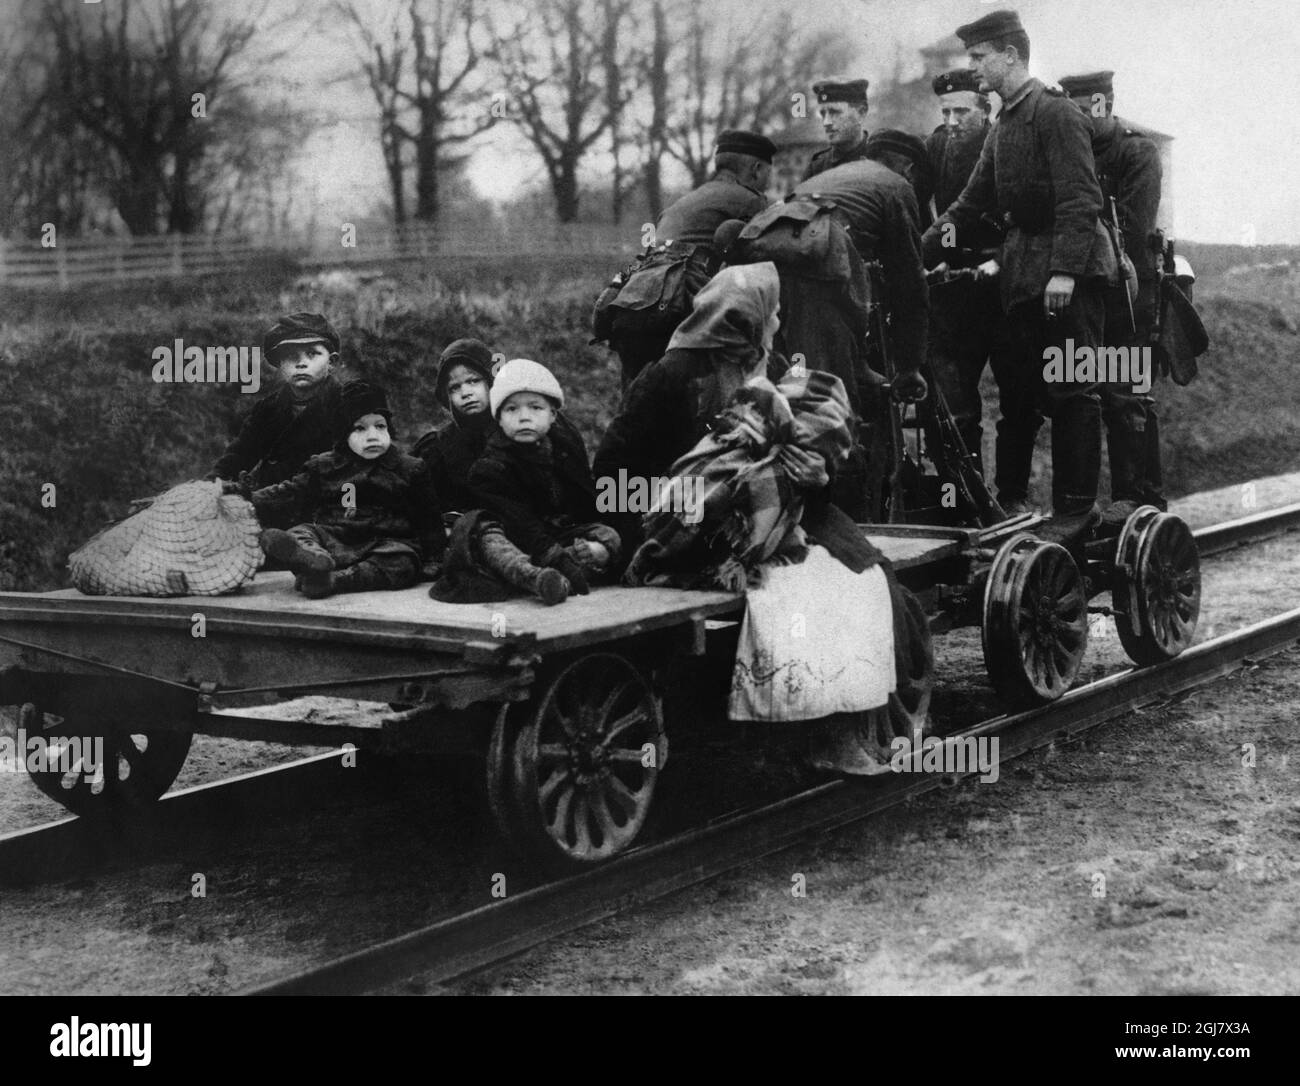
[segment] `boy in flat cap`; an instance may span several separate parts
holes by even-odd
[[[361,380],[343,385],[334,419],[334,448],[309,459],[303,469],[288,480],[253,492],[250,497],[260,519],[273,511],[312,518],[287,530],[265,529],[260,540],[265,553],[299,574],[295,586],[309,598],[322,598],[335,593],[409,587],[419,579],[422,570],[432,576],[445,548],[445,531],[426,464],[392,445],[391,414],[384,391]]]
[[[719,268],[720,257],[713,245],[715,233],[721,224],[732,219],[748,220],[769,204],[767,193],[776,147],[768,137],[745,130],[723,130],[715,145],[713,177],[671,204],[661,214],[655,226],[655,246],[667,246],[671,254],[686,255],[685,294],[681,299],[680,314],[684,318],[696,293]],[[661,358],[676,326],[665,324],[648,331],[641,329],[635,334],[621,334],[617,321],[609,343],[621,358],[624,388],[631,383],[646,365]]]
[[[1008,318],[1009,349],[1024,399],[1011,409],[1023,419],[1039,408],[1053,420],[1052,461],[1053,515],[1038,532],[1043,539],[1072,543],[1090,532],[1099,520],[1095,507],[1100,463],[1100,401],[1096,382],[1047,379],[1046,363],[1055,352],[1098,347],[1102,341],[1105,287],[1116,280],[1118,264],[1101,220],[1102,198],[1092,160],[1090,131],[1080,112],[1063,96],[1054,95],[1028,74],[1029,40],[1015,11],[997,11],[958,29],[983,92],[997,92],[1004,104],[966,189],[925,234],[926,265],[940,266],[948,250],[962,247],[986,215],[998,215],[1009,227],[1000,253],[1001,301]],[[1028,480],[1006,478],[999,454],[998,500],[1024,499]]]
[[[242,476],[251,490],[281,482],[297,473],[311,456],[329,449],[334,444],[334,416],[338,407],[340,386],[332,373],[339,359],[340,337],[324,315],[304,312],[282,316],[263,334],[262,356],[279,371],[280,386],[258,400],[247,416],[239,432],[213,466],[208,479],[236,480]]]
[[[817,100],[817,112],[830,146],[813,153],[801,180],[805,180],[817,174],[847,162],[866,159],[867,134],[863,126],[869,109],[867,93],[869,84],[867,79],[824,79],[813,84],[813,93]]]
[[[1158,278],[1155,255],[1148,241],[1155,232],[1162,185],[1162,169],[1157,145],[1140,130],[1114,117],[1113,71],[1101,71],[1061,78],[1060,86],[1087,118],[1092,130],[1092,146],[1096,170],[1109,218],[1111,199],[1115,202],[1125,253],[1135,267],[1137,287],[1130,319],[1125,285],[1106,291],[1104,345],[1112,347],[1140,348],[1149,344],[1156,313]],[[1158,421],[1154,400],[1149,393],[1134,393],[1132,384],[1103,384],[1101,394],[1111,473],[1111,504],[1103,514],[1103,523],[1117,529],[1140,504],[1151,504],[1164,511],[1168,506],[1163,496]]]

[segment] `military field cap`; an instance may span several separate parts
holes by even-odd
[[[932,81],[933,92],[939,96],[950,93],[964,91],[979,92],[979,79],[971,69],[961,68],[937,75]]]
[[[868,79],[825,79],[814,83],[812,89],[819,103],[840,101],[857,105],[867,105]]]
[[[905,156],[927,169],[930,167],[929,157],[924,144],[919,138],[898,130],[885,129],[874,132],[868,137],[865,147],[865,151],[869,158],[874,151],[890,151]]]
[[[1025,33],[1018,14],[1013,10],[997,10],[971,23],[958,27],[956,33],[966,48],[994,39],[1003,38],[1014,33]]]
[[[768,163],[772,163],[776,150],[775,144],[766,137],[750,131],[729,129],[721,132],[717,138],[716,151],[722,153],[734,153],[750,156]]]
[[[1074,97],[1090,96],[1099,93],[1109,98],[1113,96],[1113,71],[1099,71],[1091,73],[1062,77],[1059,81],[1060,86],[1067,96]]]
[[[298,344],[324,343],[332,354],[340,350],[340,336],[323,314],[300,312],[280,317],[263,336],[263,353],[269,358],[282,347]]]

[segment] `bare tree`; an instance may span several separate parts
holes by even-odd
[[[664,207],[662,176],[663,157],[667,151],[669,96],[669,75],[668,62],[670,47],[668,28],[668,13],[665,0],[653,0],[650,29],[650,47],[644,58],[644,82],[649,94],[649,119],[642,132],[641,142],[644,158],[643,174],[646,198],[651,217],[657,220]]]
[[[683,48],[664,85],[682,88],[666,127],[666,151],[688,169],[694,186],[706,181],[713,144],[719,131],[728,128],[766,129],[788,118],[797,93],[806,93],[809,84],[817,75],[846,66],[852,54],[852,45],[832,32],[802,35],[790,11],[774,11],[724,22],[701,5],[693,5],[686,15]]]
[[[494,54],[504,79],[510,115],[539,153],[546,168],[560,222],[576,221],[579,209],[579,166],[591,150],[618,122],[630,91],[618,85],[635,71],[632,37],[620,25],[630,6],[627,0],[538,0],[494,27]]]
[[[439,215],[441,175],[460,155],[456,150],[492,125],[496,120],[481,77],[488,43],[479,0],[404,0],[383,19],[373,7],[351,0],[336,3],[362,48],[361,71],[379,107],[381,143],[393,201],[395,219],[400,223],[407,220],[406,180],[409,163],[414,164],[415,220],[432,221]]]
[[[69,0],[51,0],[39,10],[39,37],[49,48],[49,68],[40,106],[61,130],[75,129],[91,137],[100,146],[107,192],[131,233],[191,232],[201,227],[204,199],[199,180],[205,159],[218,140],[218,129],[206,120],[236,86],[235,63],[249,48],[264,9],[231,17],[213,0],[158,0],[148,3],[86,5]]]

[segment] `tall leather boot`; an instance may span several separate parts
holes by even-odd
[[[1163,474],[1160,443],[1158,414],[1153,404],[1147,406],[1145,430],[1143,436],[1143,470],[1141,482],[1141,503],[1152,505],[1163,512],[1167,510],[1168,504],[1163,494]]]
[[[999,504],[1005,509],[1010,505],[1027,503],[1033,455],[1037,433],[1042,419],[1035,413],[1027,418],[1015,418],[1004,416],[998,420],[995,447],[995,482]]]
[[[1099,399],[1095,396],[1076,397],[1061,405],[1052,421],[1052,466],[1053,516],[1036,532],[1043,540],[1069,545],[1092,531],[1100,519],[1095,508],[1100,470],[1101,416]]]
[[[1111,477],[1111,501],[1102,516],[1102,523],[1108,528],[1121,526],[1143,502],[1143,464],[1145,457],[1145,433],[1132,428],[1132,424],[1122,420],[1107,420],[1107,443]]]

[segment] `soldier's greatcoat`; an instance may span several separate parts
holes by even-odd
[[[883,303],[890,320],[890,348],[898,370],[916,369],[924,362],[928,300],[920,246],[919,213],[913,189],[905,179],[880,163],[864,160],[845,163],[800,183],[793,191],[797,194],[817,194],[833,199],[843,216],[854,244],[865,261],[879,261],[885,282]],[[785,345],[789,356],[804,349],[787,338]],[[843,377],[852,397],[852,381]],[[810,354],[807,364],[818,368]],[[781,318],[786,329],[786,313]]]
[[[713,178],[680,198],[663,211],[656,226],[656,243],[710,244],[717,228],[722,222],[732,219],[748,220],[766,207],[769,201],[766,195],[742,183],[727,169],[716,171]]]
[[[1094,134],[1092,144],[1097,176],[1106,204],[1105,214],[1109,217],[1109,199],[1115,199],[1126,252],[1137,268],[1139,281],[1154,281],[1157,275],[1155,255],[1148,246],[1148,238],[1154,231],[1161,194],[1162,170],[1157,145],[1138,130],[1110,116],[1101,123],[1101,131]]]
[[[860,140],[848,148],[843,150],[830,146],[820,149],[812,155],[801,180],[805,180],[845,163],[867,159],[866,149],[868,134],[864,129],[861,135]]]
[[[1008,312],[1017,304],[1041,298],[1051,277],[1056,274],[1114,282],[1118,265],[1109,238],[1101,222],[1102,196],[1093,167],[1091,129],[1085,117],[1068,98],[1048,91],[1040,81],[1030,77],[1004,105],[965,190],[926,233],[927,264],[943,260],[942,231],[946,222],[956,225],[958,246],[964,232],[977,230],[981,214],[991,213],[1002,217],[1009,227],[1001,255],[1001,293],[1003,308]]]

